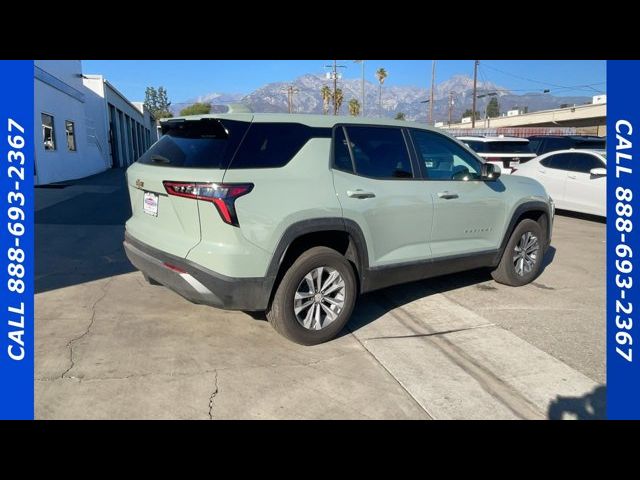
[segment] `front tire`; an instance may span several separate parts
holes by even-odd
[[[532,282],[540,273],[542,266],[546,239],[542,236],[546,233],[536,221],[529,219],[524,219],[515,228],[506,246],[498,267],[492,272],[492,276],[496,282],[511,286],[521,286]]]
[[[316,345],[333,339],[344,327],[348,321],[354,308],[357,291],[357,285],[353,267],[345,258],[335,250],[325,247],[313,247],[298,257],[284,275],[277,289],[272,302],[267,312],[267,318],[276,331],[291,341],[303,345]]]

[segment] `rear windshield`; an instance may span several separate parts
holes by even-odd
[[[138,159],[139,163],[173,167],[226,169],[249,125],[245,122],[214,119],[202,119],[200,120],[189,120],[171,121],[163,123],[163,137]]]
[[[467,144],[470,148],[479,153],[533,153],[533,152],[528,142],[508,141],[501,141],[487,142],[468,140],[462,141]]]

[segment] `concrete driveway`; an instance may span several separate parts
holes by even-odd
[[[423,419],[598,418],[604,414],[605,348],[605,224],[558,215],[545,271],[534,284],[515,289],[494,283],[486,271],[476,271],[390,288],[361,298],[347,330],[335,341],[316,347],[301,347],[280,338],[263,319],[191,304],[165,288],[147,285],[126,259],[122,250],[123,224],[130,212],[122,171],[114,170],[58,188],[36,188],[36,418],[289,419]]]

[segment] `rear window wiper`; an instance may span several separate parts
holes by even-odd
[[[159,163],[170,164],[171,162],[171,160],[163,156],[159,155],[151,155],[150,159],[152,162]]]

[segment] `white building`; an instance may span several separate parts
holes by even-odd
[[[39,185],[76,179],[98,173],[112,167],[122,167],[132,164],[157,138],[157,131],[152,118],[142,105],[131,103],[101,76],[82,74],[81,60],[36,60],[34,68],[34,121],[35,143],[35,184]]]
[[[157,132],[153,118],[141,102],[131,102],[101,75],[83,75],[83,84],[89,91],[87,99],[87,116],[92,119],[92,124],[87,127],[93,130],[98,138],[106,140],[105,146],[108,152],[110,160],[110,166],[117,167],[125,167],[136,161],[157,139]]]

